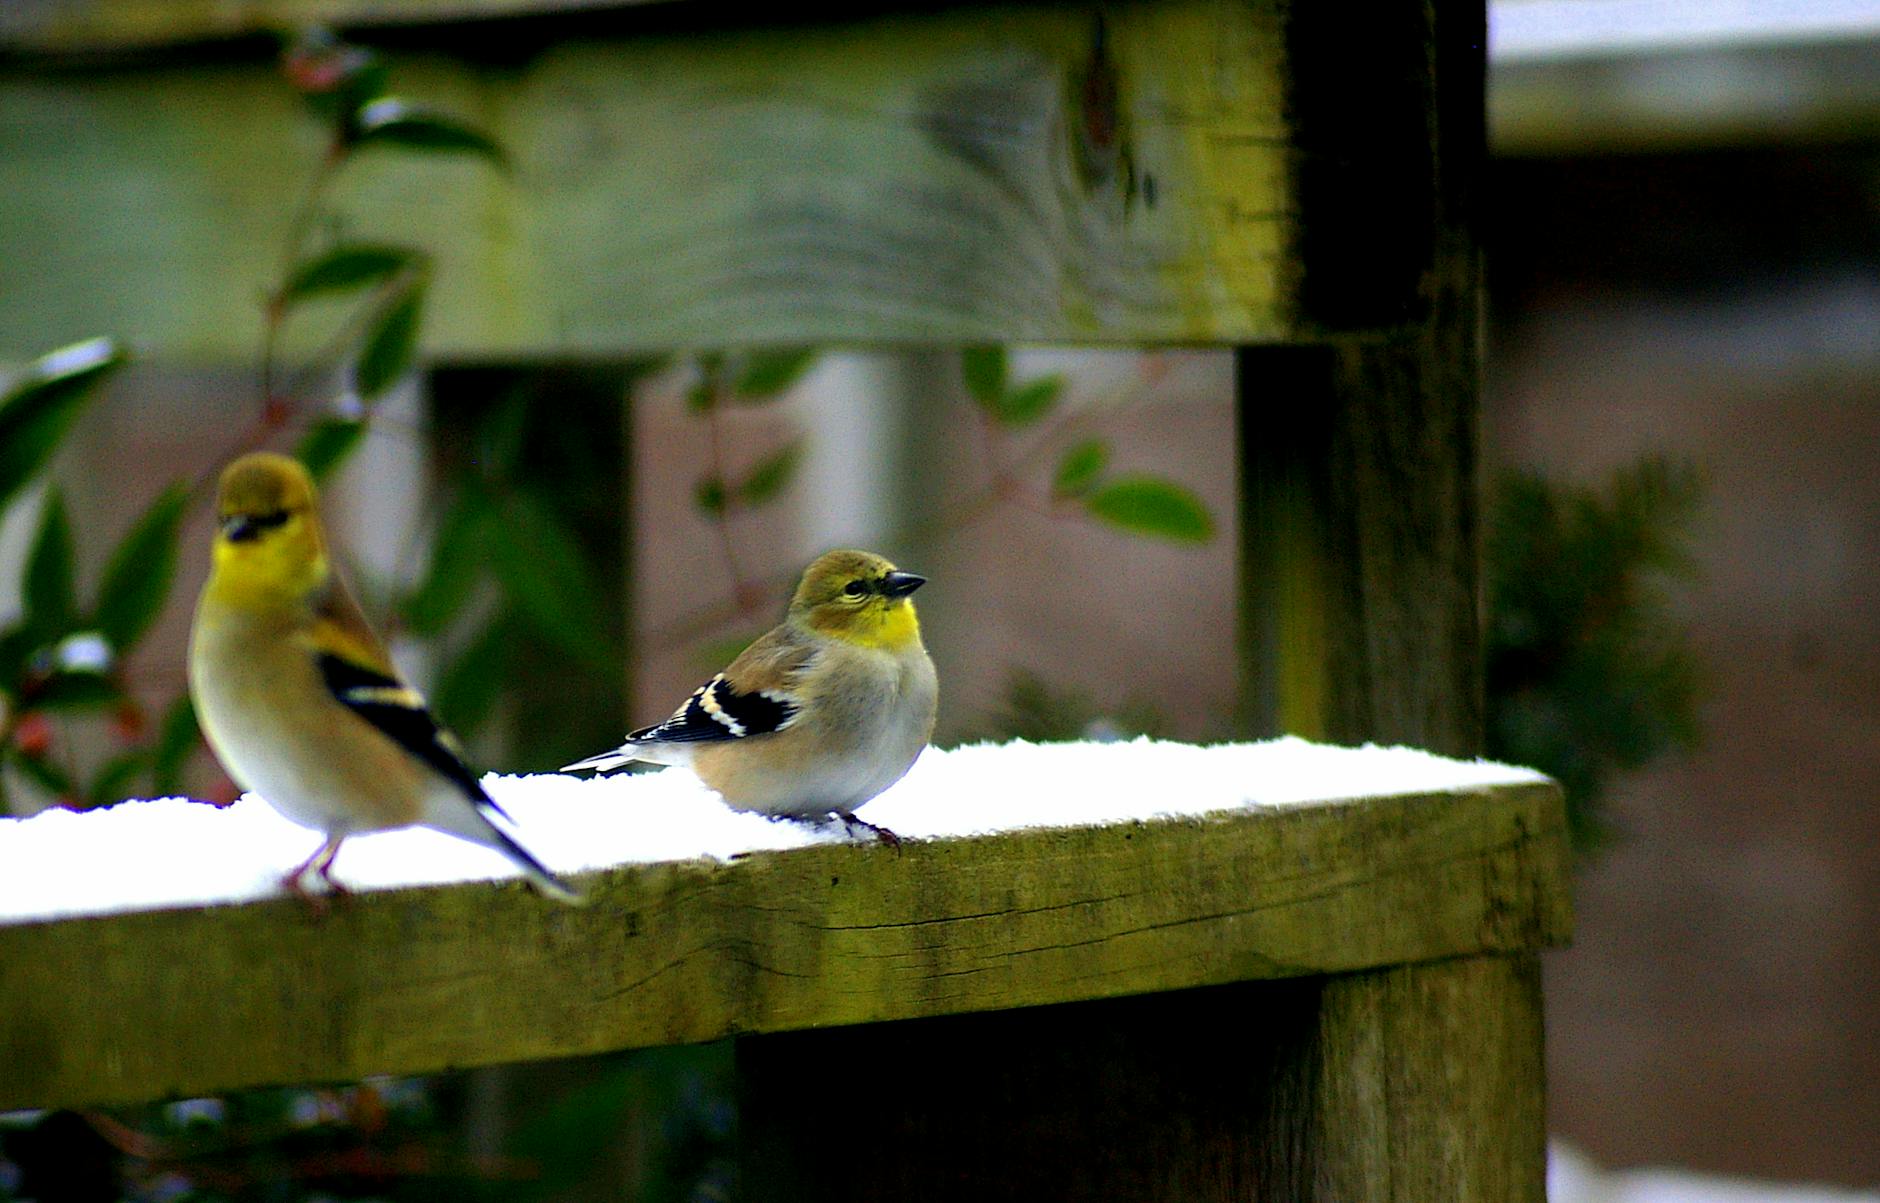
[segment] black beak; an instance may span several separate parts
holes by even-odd
[[[926,583],[927,578],[911,573],[895,571],[886,575],[881,582],[880,593],[889,598],[897,598],[907,596]]]

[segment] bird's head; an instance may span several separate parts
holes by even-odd
[[[235,593],[303,596],[323,582],[327,572],[326,550],[318,516],[315,487],[308,473],[295,459],[266,452],[246,455],[231,463],[221,474],[216,512],[217,528],[213,549],[215,585]]]
[[[791,603],[790,618],[822,633],[865,646],[895,650],[919,641],[919,626],[910,595],[926,581],[924,577],[901,571],[883,557],[862,551],[839,550],[824,554],[807,567]]]

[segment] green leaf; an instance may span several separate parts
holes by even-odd
[[[21,680],[25,674],[28,663],[41,648],[41,643],[34,632],[22,623],[10,627],[0,633],[0,698],[5,698],[10,705],[16,702]]]
[[[404,602],[401,610],[412,632],[426,637],[440,633],[457,614],[472,591],[487,560],[487,546],[482,533],[491,505],[485,494],[474,490],[463,490],[442,517],[425,579]]]
[[[492,622],[441,670],[433,702],[435,710],[447,727],[465,733],[475,732],[485,723],[504,690],[510,667],[512,653],[517,644],[517,633],[509,623],[499,619]]]
[[[746,505],[758,505],[772,499],[786,487],[793,478],[801,459],[801,442],[794,442],[758,461],[737,489],[738,499]]]
[[[769,399],[781,393],[797,382],[815,362],[818,352],[813,348],[790,349],[754,352],[746,357],[734,389],[740,398],[746,400]]]
[[[174,701],[166,712],[150,755],[151,787],[153,797],[176,796],[180,791],[182,773],[189,757],[200,741],[200,728],[189,694],[183,694]]]
[[[48,637],[63,634],[76,614],[77,606],[74,589],[74,544],[61,491],[54,486],[45,495],[39,529],[28,557],[23,584],[24,618],[29,626]]]
[[[44,757],[30,757],[16,753],[11,758],[11,762],[42,790],[60,803],[76,804],[79,800],[74,784],[65,771]]]
[[[34,708],[50,711],[86,709],[115,704],[123,697],[119,684],[111,676],[101,673],[82,671],[60,671],[45,679],[33,693]]]
[[[330,248],[297,266],[282,289],[281,302],[286,304],[324,293],[347,291],[378,284],[411,266],[425,262],[424,253],[415,249],[384,244],[344,243]]]
[[[348,457],[362,440],[368,425],[362,420],[327,417],[314,421],[302,439],[294,454],[317,481],[322,481]]]
[[[361,109],[371,102],[383,96],[389,84],[389,71],[378,58],[368,52],[363,54],[351,65],[344,83],[332,96],[335,102],[330,112],[342,129],[356,127]]]
[[[114,549],[100,581],[94,624],[120,656],[130,649],[158,616],[168,596],[175,572],[178,531],[190,497],[187,485],[175,483],[158,496]]]
[[[421,281],[414,281],[382,310],[365,338],[355,369],[355,384],[359,397],[368,402],[376,400],[403,377],[411,365],[416,345],[425,290]]]
[[[148,753],[143,749],[131,749],[113,757],[100,766],[84,793],[87,806],[94,807],[108,805],[121,801],[130,795],[131,782],[146,768]]]
[[[990,409],[1001,399],[1005,391],[1007,368],[1007,352],[1002,346],[968,348],[962,351],[962,372],[965,385],[969,393],[976,401]]]
[[[1106,440],[1092,439],[1074,445],[1066,450],[1059,463],[1053,483],[1053,495],[1062,498],[1073,497],[1086,492],[1094,485],[1109,461],[1110,450]]]
[[[1087,508],[1096,517],[1124,530],[1177,542],[1201,543],[1213,538],[1214,522],[1205,506],[1192,492],[1172,482],[1150,476],[1131,476],[1116,479],[1086,497]]]
[[[700,511],[708,515],[715,516],[722,514],[728,505],[729,495],[726,485],[722,478],[715,476],[702,477],[695,485],[694,500]]]
[[[1063,388],[1064,380],[1061,375],[1052,374],[1025,383],[999,396],[989,407],[999,421],[1008,425],[1025,425],[1037,421],[1053,408]]]
[[[43,468],[96,385],[125,362],[127,353],[115,339],[95,338],[47,354],[34,361],[0,395],[0,513],[4,511],[16,494]]]
[[[479,130],[455,118],[397,97],[379,97],[361,107],[352,117],[351,141],[354,146],[377,144],[430,152],[467,153],[481,156],[497,166],[507,168],[507,157],[498,143]]]
[[[488,528],[493,570],[519,617],[545,639],[570,656],[603,672],[617,667],[606,662],[607,641],[597,613],[583,553],[562,518],[532,496],[516,493],[501,500],[498,518]]]
[[[696,1135],[677,1137],[686,1110],[683,1100],[655,1097],[656,1084],[643,1069],[644,1057],[602,1064],[573,1087],[544,1099],[518,1125],[513,1146],[515,1153],[541,1168],[540,1177],[530,1184],[539,1197],[565,1197],[579,1185],[588,1168],[600,1162],[618,1142],[618,1135],[631,1121],[631,1109],[642,1106],[648,1114],[664,1116],[668,1132],[676,1134],[652,1143],[655,1147],[705,1139]],[[650,1163],[666,1173],[648,1173],[648,1179],[654,1183],[672,1182],[687,1185],[700,1171],[674,1172],[659,1164],[657,1151]],[[677,1186],[645,1192],[648,1199],[706,1198],[709,1192],[703,1188],[683,1189]],[[728,1091],[713,1097],[729,1097]]]

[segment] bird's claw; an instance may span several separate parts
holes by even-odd
[[[834,812],[844,825],[846,834],[853,837],[855,828],[859,827],[873,834],[879,843],[892,847],[898,852],[902,851],[903,842],[897,834],[888,828],[860,819],[850,812]]]
[[[335,905],[350,897],[352,891],[324,873],[315,874],[327,885],[326,891],[310,889],[304,872],[297,871],[283,876],[280,881],[285,890],[299,899],[316,918],[326,915]]]
[[[340,838],[330,838],[306,861],[296,867],[281,879],[282,887],[303,901],[317,917],[323,915],[338,901],[350,895],[350,891],[333,876],[333,866],[340,842]],[[315,876],[327,886],[324,894],[308,889],[308,876]]]

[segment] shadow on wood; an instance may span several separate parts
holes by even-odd
[[[976,1200],[1148,1201],[1453,1200],[1540,1199],[1542,1191],[1539,964],[1531,957],[1475,957],[1375,972],[1251,983],[1088,1003],[746,1039],[738,1045],[746,1133],[743,1179],[751,1203]]]

